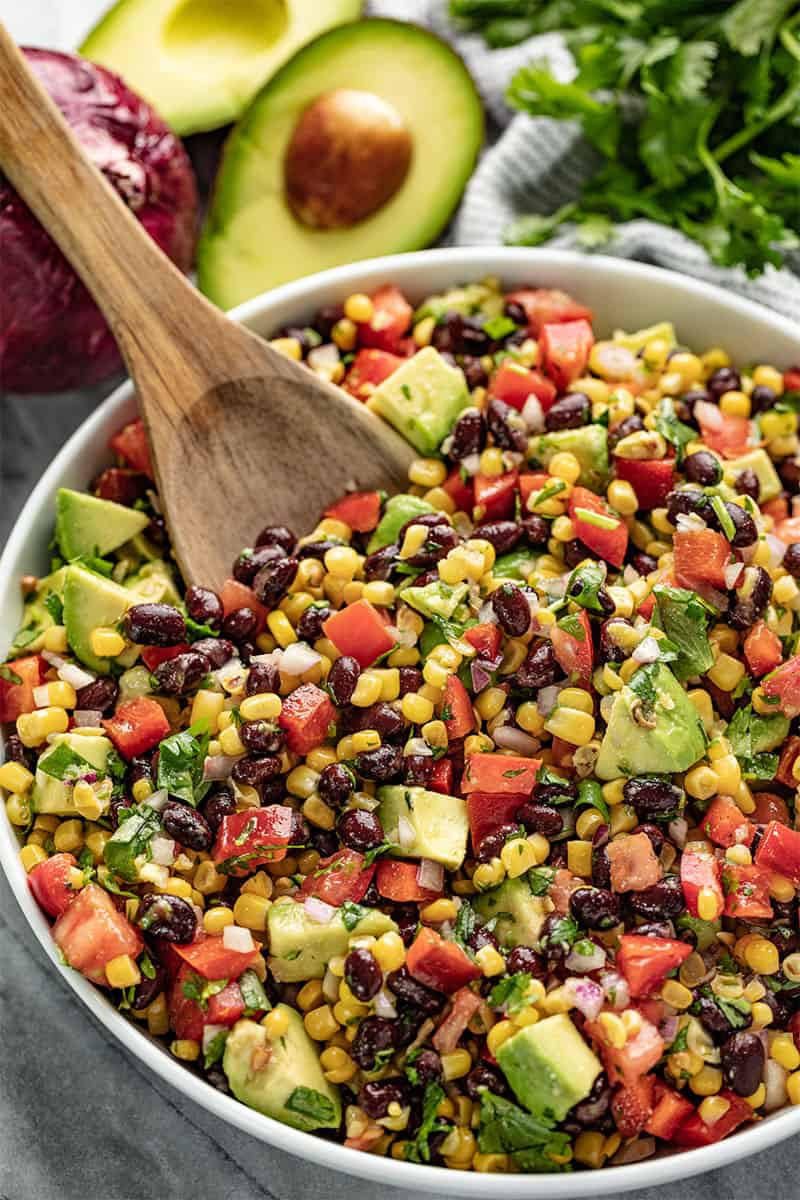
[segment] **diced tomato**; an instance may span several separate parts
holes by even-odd
[[[282,709],[277,722],[285,732],[288,749],[301,756],[305,755],[325,741],[336,720],[336,710],[332,702],[325,692],[312,683],[306,683],[301,685],[283,699]]]
[[[50,916],[60,917],[79,894],[71,887],[70,872],[78,866],[74,855],[67,853],[58,853],[34,866],[27,876],[28,884],[34,897],[41,908]]]
[[[453,1051],[472,1018],[483,1002],[481,997],[466,987],[461,987],[452,997],[452,1008],[448,1014],[439,1026],[432,1039],[434,1047],[440,1054],[447,1054]]]
[[[778,702],[775,706],[775,710],[790,718],[800,715],[800,655],[796,655],[781,665],[763,681],[762,686],[764,694],[769,697],[777,697]]]
[[[714,404],[701,400],[695,405],[694,414],[699,424],[702,439],[710,449],[727,459],[737,458],[746,453],[751,443],[752,424],[749,419],[724,413]]]
[[[94,482],[93,487],[94,494],[100,498],[124,505],[133,506],[136,500],[142,498],[152,485],[151,480],[143,473],[124,468],[112,467],[102,472]]]
[[[727,796],[718,796],[710,806],[702,822],[702,828],[714,844],[726,848],[739,844],[749,846],[753,840],[754,828],[733,799]]]
[[[219,826],[212,852],[214,863],[223,865],[225,873],[233,875],[248,875],[263,863],[281,861],[286,855],[286,847],[290,841],[293,825],[293,810],[287,806],[270,805],[264,808],[252,808],[224,816]]]
[[[375,864],[367,866],[363,853],[344,847],[332,855],[320,860],[316,868],[304,880],[299,893],[303,896],[313,896],[335,907],[339,906],[346,901],[357,903],[362,900],[368,889],[376,870]]]
[[[450,496],[454,503],[457,511],[471,513],[474,505],[474,490],[473,481],[470,476],[465,480],[462,476],[460,467],[456,467],[450,473],[442,487],[445,492]]]
[[[721,1140],[746,1121],[754,1117],[754,1111],[746,1100],[731,1091],[724,1090],[718,1095],[729,1103],[729,1109],[716,1121],[710,1125],[704,1121],[697,1110],[674,1131],[672,1140],[678,1145],[686,1147],[697,1147],[711,1145]]]
[[[541,765],[540,759],[491,753],[480,753],[467,756],[461,786],[462,792],[466,794],[475,791],[487,792],[499,795],[522,794],[529,798],[535,785],[537,773]]]
[[[154,474],[145,430],[141,418],[137,418],[123,427],[119,432],[110,439],[109,445],[111,450],[122,458],[135,470],[143,473],[153,480]]]
[[[767,868],[791,880],[796,887],[800,887],[800,831],[792,830],[782,823],[772,820],[766,827],[755,854],[756,865]]]
[[[642,1130],[653,1113],[654,1077],[650,1075],[640,1077],[633,1085],[618,1087],[614,1092],[611,1103],[612,1114],[620,1134],[626,1138],[636,1137]]]
[[[453,793],[453,762],[448,758],[443,758],[434,762],[428,780],[428,790],[449,795]]]
[[[486,837],[495,832],[502,826],[514,822],[516,812],[527,801],[528,796],[520,794],[496,794],[479,791],[473,791],[467,797],[467,809],[473,848],[475,853],[479,853],[482,843]]]
[[[219,992],[209,997],[204,1008],[196,998],[185,994],[183,985],[197,981],[193,977],[197,974],[190,965],[184,963],[178,971],[169,994],[170,1025],[178,1038],[201,1041],[205,1025],[218,1025],[231,1026],[244,1015],[245,1006],[240,987],[235,981],[229,983]]]
[[[352,395],[359,400],[366,401],[377,386],[387,378],[405,361],[403,357],[377,349],[359,349],[345,376],[342,386]]]
[[[798,784],[793,774],[793,769],[800,753],[800,737],[792,734],[785,742],[781,751],[778,769],[775,776],[776,781],[794,789]],[[773,812],[770,816],[758,823],[766,823],[766,820],[774,819],[784,819],[788,824],[788,817],[782,818]],[[753,799],[760,798],[760,794]],[[782,801],[785,810],[786,804]]]
[[[407,953],[406,965],[410,974],[421,983],[436,990],[452,993],[481,975],[481,971],[458,944],[446,941],[432,929],[423,925]]]
[[[0,676],[0,723],[13,723],[22,714],[33,712],[36,707],[33,696],[33,689],[41,684],[44,670],[47,664],[40,656],[34,655],[16,659],[2,665]]]
[[[534,337],[538,336],[542,326],[549,323],[570,322],[581,319],[592,320],[592,310],[585,306],[563,291],[552,289],[537,289],[523,288],[508,294],[506,300],[519,304],[525,312],[528,322],[528,330]]]
[[[418,882],[417,875],[419,864],[415,862],[382,859],[377,862],[376,886],[380,896],[397,903],[422,902],[438,898],[442,892],[421,887]]]
[[[222,935],[204,936],[193,942],[185,945],[174,944],[173,948],[178,957],[190,966],[194,971],[205,979],[216,980],[222,979],[235,980],[256,961],[260,954],[260,946],[254,942],[254,949],[247,951],[234,950],[225,946]]]
[[[635,833],[612,841],[607,848],[607,855],[610,863],[611,883],[612,889],[618,893],[644,890],[660,880],[663,874],[660,863],[654,852],[652,844],[646,833]]]
[[[623,1047],[616,1047],[611,1044],[603,1027],[599,1022],[587,1022],[586,1027],[588,1032],[597,1046],[610,1082],[632,1086],[658,1062],[663,1052],[664,1042],[655,1025],[643,1015],[641,1027],[633,1037],[629,1035]]]
[[[53,938],[69,965],[100,986],[108,986],[105,973],[106,964],[122,954],[136,958],[143,948],[142,936],[125,915],[117,910],[109,893],[97,885],[89,884],[81,890],[53,926]]]
[[[553,481],[551,477],[545,472],[526,472],[519,475],[518,484],[522,510],[525,515],[528,511],[528,500],[533,493],[540,491]]]
[[[352,656],[358,661],[362,669],[369,667],[380,657],[395,646],[395,641],[376,608],[367,600],[359,600],[336,612],[323,623],[324,633],[334,644],[342,655]]]
[[[618,567],[622,567],[628,543],[628,530],[622,519],[613,515],[604,500],[587,489],[575,486],[569,498],[569,515],[575,529],[576,536],[591,550],[607,561]],[[613,528],[608,528],[592,523],[592,516],[604,521],[614,521]]]
[[[689,1100],[676,1090],[661,1084],[660,1097],[657,1093],[654,1109],[644,1127],[644,1131],[665,1141],[671,1141],[677,1128],[687,1120],[694,1112],[694,1106]]]
[[[727,589],[724,570],[731,558],[730,546],[723,535],[711,529],[692,531],[676,531],[673,541],[675,578],[678,585],[694,591],[709,585],[723,591]]]
[[[800,366],[787,369],[783,375],[783,384],[785,392],[800,391]]]
[[[256,636],[265,630],[268,610],[258,599],[252,589],[234,579],[230,578],[225,581],[219,594],[225,616],[243,607],[249,608],[256,614],[258,621],[255,632]]]
[[[551,627],[552,646],[557,662],[572,683],[577,683],[588,688],[591,683],[594,656],[591,625],[586,611],[583,609],[575,616],[582,627],[582,636],[578,636],[556,624]]]
[[[556,384],[559,390],[564,390],[585,372],[591,350],[595,340],[592,328],[586,319],[573,320],[575,321],[544,324],[539,335],[539,346],[544,368],[547,374]]]
[[[773,531],[775,535],[787,544],[791,544],[800,541],[800,516],[788,517],[776,525]]]
[[[465,687],[457,675],[452,674],[447,677],[444,689],[444,696],[441,713],[448,735],[448,740],[452,742],[463,738],[475,728],[475,718],[470,697]]]
[[[171,726],[161,706],[150,697],[139,697],[119,705],[112,718],[103,720],[102,725],[115,747],[124,758],[130,759],[152,749],[171,733]]]
[[[505,519],[514,516],[515,498],[517,489],[518,475],[516,469],[498,476],[487,476],[478,474],[474,478],[474,506],[473,514],[476,521],[485,521]]]
[[[770,918],[774,915],[770,895],[771,872],[757,864],[748,865],[731,864],[726,862],[722,868],[723,889],[725,893],[725,915],[731,917],[744,920]]]
[[[800,1010],[799,1012],[794,1013],[789,1022],[789,1029],[792,1034],[796,1048],[800,1051]]]
[[[649,510],[663,505],[673,485],[675,472],[675,459],[647,460],[614,459],[616,478],[630,483],[636,495],[640,510]]]
[[[645,620],[649,621],[655,607],[656,598],[654,593],[650,593],[637,608],[637,613],[642,616]]]
[[[556,736],[553,736],[551,744],[552,761],[554,766],[571,770],[574,768],[574,754],[576,747],[567,741]]]
[[[779,524],[788,518],[789,514],[789,506],[787,497],[784,494],[767,501],[759,502],[759,507],[763,515],[771,517],[775,525]]]
[[[498,625],[488,622],[476,625],[467,629],[463,636],[476,650],[478,657],[491,661],[495,659],[499,652],[502,639],[502,633]]]
[[[621,937],[616,959],[617,966],[629,984],[631,996],[645,997],[653,993],[673,970],[681,965],[693,950],[690,944],[676,939],[632,934],[625,934]]]
[[[715,920],[722,916],[725,906],[724,896],[721,883],[719,862],[713,855],[684,849],[680,865],[680,878],[687,907],[692,916],[699,917],[698,900],[701,889],[709,902],[713,899],[716,909],[714,916],[704,914],[704,919]]]
[[[411,323],[413,309],[401,291],[394,284],[387,284],[376,291],[372,296],[373,314],[369,322],[358,325],[358,339],[361,346],[376,348],[394,353],[400,352],[402,340]]]
[[[780,663],[782,659],[782,643],[775,633],[771,631],[763,620],[759,620],[750,630],[745,638],[743,646],[744,654],[750,674],[758,678],[775,669]]]
[[[140,657],[150,672],[154,672],[163,662],[168,661],[191,649],[190,645],[185,642],[168,647],[146,646],[141,649]]]
[[[377,491],[349,493],[325,510],[325,516],[341,521],[356,532],[369,532],[376,528],[380,518],[381,500],[381,494]]]
[[[525,367],[511,360],[505,360],[494,374],[489,385],[489,394],[520,411],[524,408],[528,396],[533,395],[539,400],[543,412],[547,412],[556,398],[557,390],[554,384],[539,372]]]

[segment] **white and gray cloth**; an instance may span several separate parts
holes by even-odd
[[[411,1200],[412,1193],[350,1179],[292,1158],[222,1123],[151,1075],[92,1019],[44,958],[4,880],[0,879],[0,1200],[354,1200]],[[512,50],[488,52],[477,37],[458,38],[458,45],[481,87],[495,140],[479,164],[448,238],[453,242],[496,245],[511,218],[529,211],[547,212],[574,196],[592,164],[591,154],[574,129],[509,113],[502,97],[512,70],[527,58],[545,54],[565,76],[572,66],[560,40],[551,36]],[[57,397],[0,397],[0,544],[4,539],[28,491],[67,436],[110,388],[105,386]],[[711,267],[702,252],[677,234],[645,221],[620,228],[612,247],[613,253],[643,259],[709,279],[800,319],[800,281],[784,270],[753,281]],[[800,1146],[795,1139],[729,1168],[669,1187],[630,1193],[631,1200],[669,1200],[679,1192],[683,1200],[794,1199],[800,1167]],[[104,0],[0,0],[0,18],[21,41],[71,50],[108,3]],[[443,0],[376,0],[370,11],[424,22],[446,34]],[[565,232],[558,244],[571,244]]]

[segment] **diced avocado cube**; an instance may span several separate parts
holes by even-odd
[[[600,494],[604,493],[609,477],[607,430],[602,425],[592,424],[578,428],[549,433],[540,436],[536,444],[535,459],[546,467],[556,453],[571,452],[578,460],[581,467],[581,474],[577,482],[582,486]]]
[[[465,316],[480,312],[488,317],[503,315],[504,297],[495,280],[491,279],[483,282],[469,284],[427,297],[424,303],[416,312],[414,318],[415,322],[432,315],[438,322],[447,312],[457,312]]]
[[[469,830],[466,803],[461,797],[441,794],[418,787],[407,787],[403,785],[387,785],[378,790],[379,805],[378,814],[387,838],[399,847],[393,851],[398,857],[426,858],[440,863],[452,871],[460,867],[465,857]],[[398,832],[401,818],[405,821],[404,829],[413,831],[413,841],[410,834],[399,843]]]
[[[527,875],[511,879],[506,879],[501,885],[479,895],[473,901],[474,910],[485,920],[495,919],[494,933],[504,948],[512,948],[519,944],[531,946],[536,944],[550,906],[545,897],[534,895],[528,882]]]
[[[135,573],[125,577],[124,586],[135,593],[136,597],[133,603],[164,603],[181,606],[182,600],[175,583],[173,571],[164,560],[157,559],[143,563]]]
[[[223,1059],[223,1068],[232,1092],[240,1102],[266,1115],[296,1128],[307,1131],[324,1128],[338,1129],[341,1119],[341,1102],[338,1087],[326,1079],[320,1062],[318,1049],[304,1028],[302,1016],[287,1004],[278,1004],[275,1011],[285,1014],[289,1028],[281,1037],[270,1039],[263,1025],[249,1019],[240,1019],[227,1036]]]
[[[63,617],[69,644],[79,660],[91,669],[99,673],[109,673],[109,659],[96,657],[91,648],[91,633],[99,627],[115,627],[128,608],[137,602],[136,594],[106,578],[77,565],[73,564],[66,568],[63,599]]]
[[[24,606],[22,620],[8,653],[9,658],[35,653],[43,648],[45,632],[55,624],[54,617],[46,601],[52,595],[60,598],[63,590],[66,569],[63,567],[39,580],[36,590],[26,601]]]
[[[420,515],[434,512],[433,506],[422,498],[413,495],[401,493],[390,498],[386,503],[382,518],[367,544],[367,553],[372,553],[398,540],[399,531],[411,519]]]
[[[62,557],[68,561],[81,556],[102,556],[114,550],[144,530],[149,523],[149,517],[143,512],[87,494],[60,487],[56,497],[56,537]]]
[[[671,349],[677,345],[677,341],[674,326],[671,322],[665,321],[630,333],[620,330],[614,331],[613,342],[628,349],[633,353],[638,354],[652,339],[663,340]]]
[[[434,455],[449,432],[461,410],[469,404],[469,396],[464,375],[460,368],[449,365],[434,348],[427,346],[407,360],[378,386],[369,400],[369,408],[383,417],[423,455]]]
[[[403,588],[399,595],[403,601],[428,618],[436,616],[447,620],[451,619],[458,608],[468,594],[469,588],[467,583],[451,585],[441,580],[436,580],[421,587],[413,585]]]
[[[589,1095],[595,1080],[602,1071],[602,1064],[578,1031],[567,1013],[558,1013],[532,1025],[528,1025],[501,1044],[497,1051],[497,1061],[517,1099],[532,1113],[543,1116],[547,1114],[558,1121],[563,1120],[571,1108]]]
[[[39,758],[32,793],[32,807],[36,812],[67,817],[76,815],[73,785],[48,774],[44,768],[59,746],[64,745],[102,773],[106,771],[108,755],[112,748],[110,740],[106,736],[66,733],[55,736],[48,747]]]
[[[338,910],[329,922],[324,924],[311,919],[308,915],[304,904],[287,897],[277,901],[270,907],[267,918],[270,950],[269,966],[275,978],[285,983],[323,977],[329,959],[346,954],[350,938],[369,935],[378,936],[385,932],[398,930],[395,921],[377,909],[364,909],[362,914]]]
[[[706,744],[706,737],[697,711],[684,690],[664,663],[657,662],[639,668],[628,683],[616,694],[595,767],[595,774],[602,780],[652,773],[679,772],[687,770],[703,756]]]
[[[726,461],[723,466],[723,481],[733,488],[738,477],[745,470],[753,470],[759,482],[759,502],[764,503],[778,496],[782,489],[781,481],[767,452],[762,448],[757,448],[740,457]]]
[[[543,551],[538,552],[527,548],[513,550],[497,557],[492,568],[492,573],[495,578],[507,578],[526,582],[529,577],[536,567],[538,560],[542,557]]]

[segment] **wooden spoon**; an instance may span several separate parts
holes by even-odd
[[[413,450],[403,439],[351,397],[277,351],[209,303],[158,248],[98,170],[89,161],[57,109],[45,92],[0,24],[0,167],[87,285],[111,327],[136,387],[175,555],[186,580],[219,588],[235,556],[267,524],[286,524],[298,534],[312,530],[325,506],[353,484],[364,489],[405,484]]]

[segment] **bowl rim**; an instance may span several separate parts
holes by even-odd
[[[519,1197],[572,1198],[618,1193],[686,1178],[744,1158],[800,1131],[800,1107],[783,1110],[719,1143],[623,1166],[559,1175],[537,1174],[482,1175],[376,1157],[292,1128],[249,1108],[231,1096],[224,1095],[172,1058],[166,1049],[117,1011],[106,997],[85,978],[59,961],[48,923],[32,898],[18,855],[16,837],[4,813],[0,826],[0,863],[28,924],[51,962],[97,1020],[155,1074],[209,1112],[261,1140],[295,1156],[373,1182],[447,1195],[514,1200]],[[530,265],[531,279],[537,270],[584,269],[587,275],[644,285],[666,286],[749,319],[766,334],[775,333],[795,343],[800,357],[800,326],[760,305],[699,280],[646,264],[599,255],[588,256],[568,251],[481,247],[455,247],[370,259],[338,267],[281,286],[238,305],[229,315],[245,324],[262,319],[279,306],[313,307],[315,294],[328,287],[345,287],[353,279],[368,283],[396,280],[413,289],[414,273],[431,266],[450,267],[453,285],[479,272],[502,275],[504,266]],[[0,559],[0,601],[13,594],[15,565],[44,510],[50,509],[53,490],[67,468],[79,462],[114,416],[122,416],[133,404],[133,386],[127,380],[118,386],[73,433],[41,476],[17,518]]]

